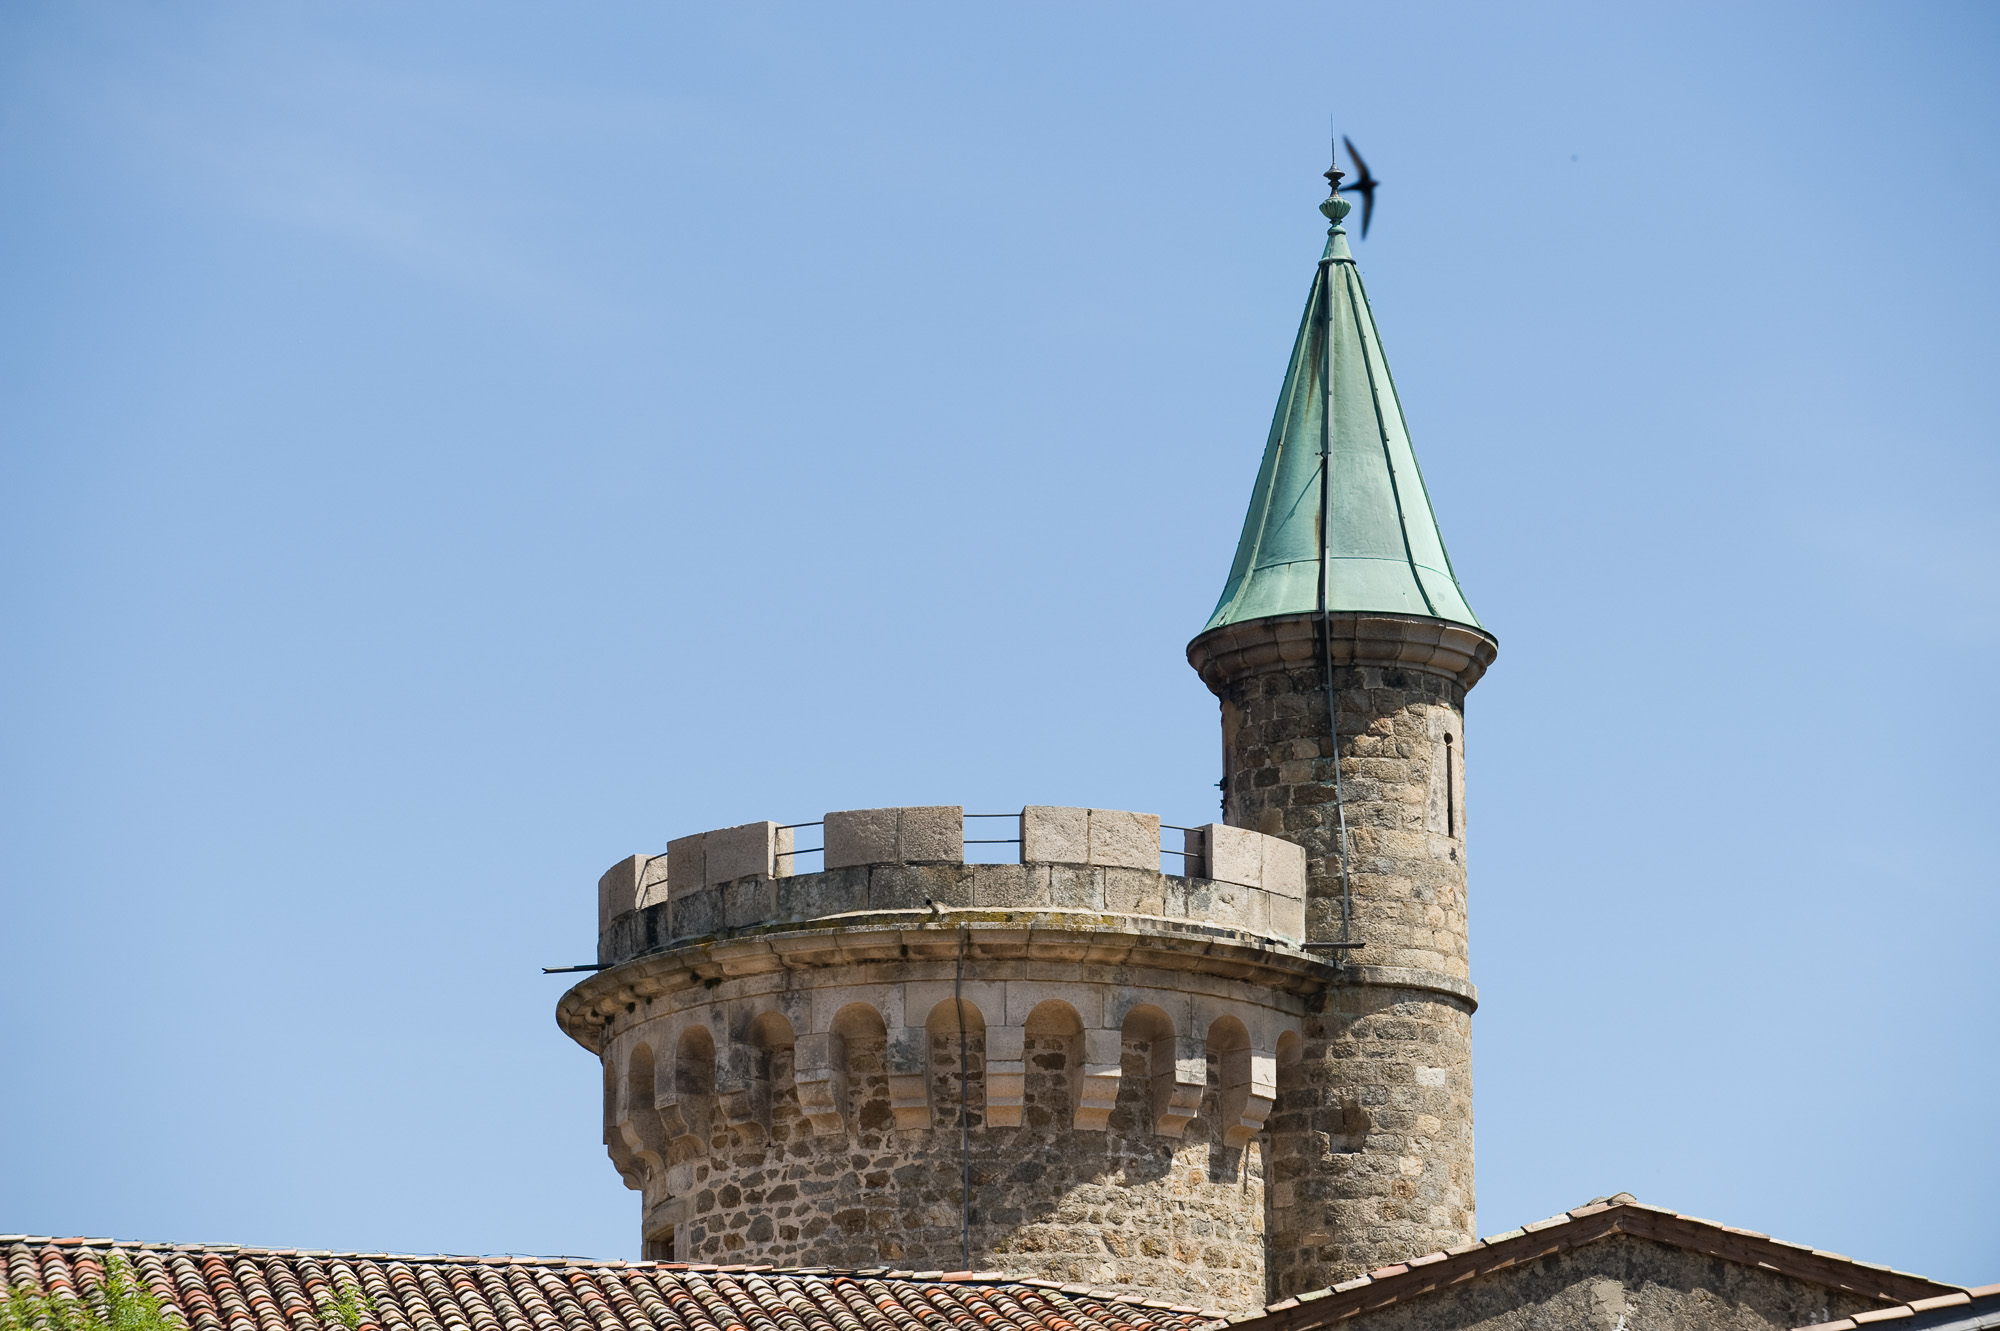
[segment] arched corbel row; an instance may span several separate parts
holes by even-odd
[[[617,1126],[627,1152],[646,1175],[665,1167],[669,1153],[668,1138],[654,1105],[656,1086],[656,1061],[650,1046],[640,1042],[627,1057],[621,1097],[617,1113]]]
[[[771,1132],[774,1056],[788,1048],[800,1112],[813,1135],[838,1136],[854,1129],[849,1044],[880,1050],[893,1125],[904,1132],[951,1126],[958,1116],[936,1096],[956,1076],[955,1067],[933,1066],[933,1035],[955,1030],[950,981],[841,987],[837,990],[691,1010],[647,1026],[647,1041],[607,1051],[605,1145],[627,1186],[639,1187],[676,1162],[707,1154],[717,1127],[755,1141]],[[984,1127],[1020,1127],[1027,1117],[1028,1039],[1061,1041],[1072,1129],[1104,1132],[1117,1102],[1127,1041],[1145,1043],[1144,1098],[1146,1130],[1178,1139],[1201,1110],[1214,1059],[1220,1138],[1238,1148],[1260,1133],[1277,1097],[1277,1050],[1289,1026],[1282,1014],[1253,1005],[1151,989],[1119,989],[1093,984],[980,982],[961,984],[969,1032],[984,1035],[983,1073],[977,1064],[966,1090]],[[985,1025],[986,1010],[1007,1024]]]
[[[610,1159],[625,1185],[632,1190],[642,1190],[644,1181],[644,1168],[628,1147],[619,1117],[622,1111],[618,1066],[614,1058],[607,1057],[604,1064],[603,1133],[602,1139]]]
[[[814,1135],[825,1136],[841,1135],[847,1130],[849,1073],[845,1040],[838,1030],[799,1036],[794,1046],[794,1083],[803,1116]]]
[[[691,1021],[677,1035],[672,1079],[663,1079],[656,1096],[656,1106],[675,1153],[707,1151],[714,1109],[717,1072],[717,1045],[706,1025]]]
[[[1218,1094],[1218,1114],[1223,1142],[1230,1147],[1243,1147],[1259,1135],[1276,1099],[1277,1060],[1274,1040],[1270,1048],[1253,1048],[1252,1036],[1243,1021],[1233,1015],[1216,1016],[1208,1026],[1207,1049],[1216,1059]]]
[[[1125,1013],[1120,1032],[1122,1039],[1146,1043],[1149,1051],[1146,1073],[1146,1099],[1152,1132],[1178,1139],[1198,1112],[1206,1083],[1205,1054],[1189,1032],[1187,1003],[1170,996],[1159,996],[1179,1010],[1178,1023],[1161,1002],[1137,1002]]]

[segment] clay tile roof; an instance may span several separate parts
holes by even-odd
[[[1799,1331],[1855,1331],[1859,1328],[1885,1323],[1899,1331],[1986,1331],[1991,1328],[2000,1328],[2000,1283],[1915,1300],[1804,1329]]]
[[[1817,1250],[1638,1202],[1632,1195],[1623,1193],[1442,1253],[1432,1253],[1380,1269],[1321,1291],[1269,1305],[1262,1315],[1230,1317],[1230,1327],[1258,1331],[1313,1331],[1461,1281],[1531,1262],[1616,1234],[1632,1235],[1785,1275],[1882,1302],[1883,1307],[1814,1331],[1850,1331],[1882,1320],[1899,1331],[1934,1325],[1898,1319],[1931,1316],[1908,1301],[1961,1298],[1967,1291],[1919,1276]],[[1992,1322],[1964,1322],[1963,1328],[2000,1328],[2000,1312]],[[1938,1322],[1938,1328],[1960,1328],[1960,1323]]]
[[[536,1257],[351,1254],[215,1245],[171,1245],[0,1235],[0,1300],[11,1283],[85,1296],[102,1285],[105,1263],[115,1251],[187,1331],[341,1331],[328,1306],[341,1290],[358,1288],[368,1300],[360,1331],[1193,1331],[1217,1323],[1222,1313],[993,1272],[856,1272]]]

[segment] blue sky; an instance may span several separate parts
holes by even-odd
[[[601,1154],[593,1061],[554,1029],[555,965],[591,957],[596,875],[615,859],[702,827],[892,803],[1089,804],[1205,819],[1220,758],[1214,703],[1181,656],[1221,588],[1314,259],[1329,112],[1385,181],[1361,263],[1460,581],[1503,647],[1468,716],[1480,1229],[1493,1233],[1613,1191],[1952,1281],[2000,1280],[1995,867],[1990,663],[2000,642],[1996,565],[2000,11],[1989,5],[1542,6],[113,4],[25,2],[0,11],[0,558],[0,1068],[0,1230],[381,1250],[636,1254],[636,1205]]]

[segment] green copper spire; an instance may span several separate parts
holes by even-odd
[[[1326,173],[1334,192],[1320,207],[1332,224],[1294,347],[1228,583],[1206,628],[1266,617],[1317,612],[1322,554],[1326,565],[1328,609],[1428,616],[1480,627],[1456,582],[1421,476],[1364,290],[1341,223],[1352,205],[1338,195],[1338,169]],[[1322,513],[1322,457],[1330,467]]]

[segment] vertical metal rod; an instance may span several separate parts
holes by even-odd
[[[969,1086],[966,1025],[962,993],[963,969],[969,933],[962,928],[954,982],[954,1005],[957,1024],[960,1086],[962,1234],[962,1270],[970,1271],[970,1225]]]
[[[1351,879],[1349,865],[1349,839],[1344,806],[1344,788],[1337,727],[1337,701],[1331,647],[1330,574],[1331,479],[1331,430],[1334,401],[1332,339],[1333,325],[1332,260],[1323,260],[1320,267],[1322,308],[1321,333],[1322,420],[1320,435],[1320,494],[1318,602],[1321,624],[1321,653],[1329,717],[1329,733],[1335,789],[1342,890],[1341,901],[1341,943],[1351,942]]]

